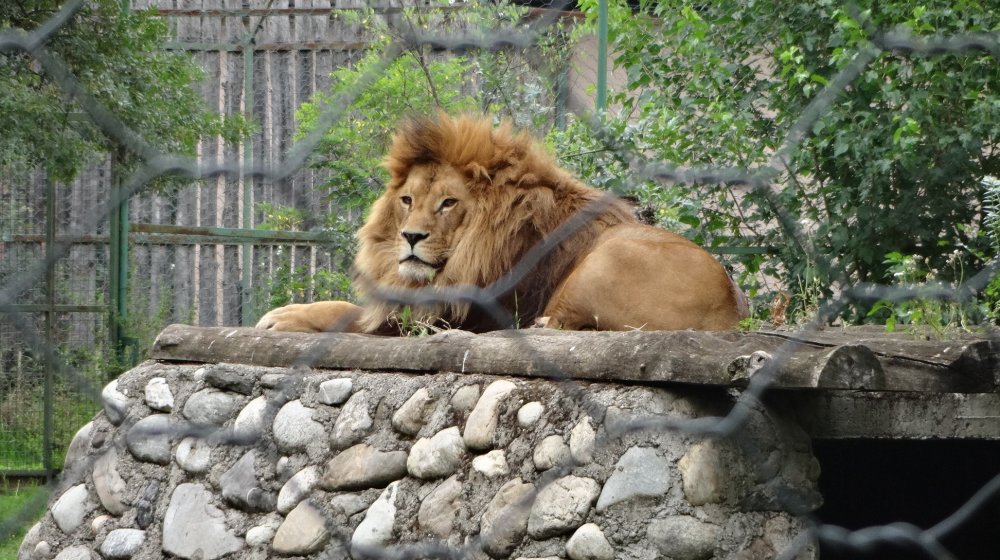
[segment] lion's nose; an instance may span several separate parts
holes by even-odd
[[[413,232],[402,231],[401,234],[407,241],[411,247],[415,247],[416,244],[420,241],[427,238],[429,234],[425,233]]]

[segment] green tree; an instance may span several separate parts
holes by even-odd
[[[55,66],[63,67],[88,95],[133,132],[137,142],[121,147],[133,155],[146,156],[137,148],[140,141],[157,153],[193,155],[198,139],[221,134],[228,140],[237,140],[247,127],[241,117],[226,118],[210,111],[195,87],[202,78],[202,71],[188,55],[162,49],[169,33],[166,24],[151,11],[132,11],[122,0],[91,0],[65,3],[55,0],[11,0],[0,3],[0,33],[7,38],[22,37],[41,28],[62,10],[76,10],[65,23],[48,36],[41,48],[31,53],[9,44],[0,50],[0,128],[0,163],[44,166],[56,179],[69,180],[101,154],[115,147],[91,116],[83,114],[81,94],[67,90],[52,71]]]
[[[944,282],[961,281],[963,272],[980,267],[988,245],[981,226],[985,177],[1000,174],[1000,75],[995,44],[992,55],[981,48],[927,50],[921,44],[957,34],[996,44],[1000,13],[988,2],[866,2],[854,13],[834,2],[730,1],[708,3],[677,0],[648,0],[635,15],[621,2],[611,10],[611,40],[616,64],[627,72],[629,85],[612,98],[621,110],[607,116],[610,126],[635,131],[625,138],[628,152],[677,166],[740,169],[732,178],[755,179],[770,166],[770,192],[738,193],[733,182],[720,183],[707,178],[688,187],[701,204],[697,212],[681,217],[691,236],[708,243],[768,244],[779,248],[779,257],[764,264],[795,292],[798,284],[821,285],[827,294],[857,282],[885,282],[893,279],[893,255],[915,255]],[[813,119],[810,106],[829,95],[828,103]],[[956,248],[962,262],[954,266]]]

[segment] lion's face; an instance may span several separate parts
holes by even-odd
[[[446,264],[462,234],[467,214],[472,210],[472,203],[466,178],[448,164],[427,164],[414,167],[403,182],[397,188],[389,190],[385,196],[394,197],[398,222],[398,236],[396,240],[399,276],[417,285],[429,284]]]

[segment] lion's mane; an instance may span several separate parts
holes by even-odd
[[[398,274],[397,244],[400,224],[395,194],[415,165],[448,164],[464,175],[477,204],[466,220],[465,231],[429,287],[488,287],[507,275],[533,247],[541,245],[560,225],[567,224],[568,235],[544,254],[513,290],[501,295],[500,303],[524,325],[540,314],[556,286],[578,260],[587,253],[597,236],[608,227],[635,220],[627,203],[585,185],[557,165],[553,157],[528,134],[514,132],[508,122],[495,128],[487,118],[439,115],[435,118],[415,118],[404,122],[394,136],[384,164],[391,175],[385,192],[374,204],[365,225],[358,231],[359,251],[356,261],[356,285],[367,300],[362,326],[367,332],[379,329],[398,307],[382,298],[386,291],[413,286]],[[454,325],[475,330],[490,323],[482,317],[470,317],[470,303],[451,301],[422,307],[418,316],[440,318]]]

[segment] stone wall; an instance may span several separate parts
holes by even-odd
[[[237,558],[363,558],[393,551],[413,557],[624,559],[760,559],[777,557],[805,527],[802,516],[819,506],[818,467],[807,436],[778,410],[751,406],[746,424],[729,438],[697,436],[698,421],[728,413],[734,398],[726,389],[686,388],[445,373],[427,375],[261,367],[225,364],[181,365],[150,361],[128,372],[103,390],[105,410],[79,432],[70,446],[67,469],[43,519],[28,532],[18,559]],[[816,552],[807,545],[796,558],[813,558]]]

